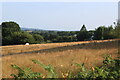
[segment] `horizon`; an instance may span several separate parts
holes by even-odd
[[[107,26],[113,25],[113,22],[116,22],[118,18],[118,3],[116,2],[87,2],[89,3],[83,2],[65,2],[67,3],[61,2],[5,2],[3,3],[2,4],[2,11],[3,15],[2,18],[2,22],[9,21],[13,21],[17,23],[23,28],[35,28],[43,30],[49,30],[66,31],[79,31],[83,24],[85,24],[88,31],[89,30],[96,30],[94,29],[100,26],[104,26],[109,27]]]

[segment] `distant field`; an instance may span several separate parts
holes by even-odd
[[[23,45],[4,46],[0,47],[2,48],[2,56],[4,56],[0,58],[2,58],[2,76],[5,78],[9,78],[11,77],[10,74],[15,73],[17,73],[18,72],[9,65],[14,64],[15,64],[23,68],[26,67],[31,67],[33,71],[38,72],[42,72],[40,73],[46,74],[46,71],[45,71],[40,67],[37,65],[32,63],[31,59],[39,60],[40,61],[45,64],[52,64],[55,68],[55,69],[59,74],[64,73],[66,73],[68,70],[74,72],[72,73],[76,73],[77,71],[77,67],[74,65],[71,64],[78,63],[82,63],[84,62],[86,67],[89,68],[93,67],[97,65],[101,65],[103,58],[106,54],[110,54],[114,58],[118,56],[118,46],[119,48],[118,42],[120,39],[115,39],[113,40],[108,40],[90,41],[75,42],[61,43],[57,43],[41,44]],[[60,77],[62,76],[60,75],[59,75]]]

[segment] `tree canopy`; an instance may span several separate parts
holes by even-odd
[[[80,30],[81,31],[87,31],[86,27],[85,26],[84,24]]]
[[[85,26],[84,24],[78,33],[77,36],[78,41],[82,41],[90,39],[91,36],[89,30],[88,32]]]
[[[36,44],[44,43],[59,42],[70,42],[77,41],[94,40],[102,40],[109,39],[120,38],[120,21],[116,22],[118,23],[113,23],[115,24],[114,28],[113,26],[107,26],[109,27],[104,26],[100,26],[94,30],[90,30],[88,31],[85,25],[82,25],[81,29],[79,30],[81,31],[46,31],[42,30],[42,31],[37,30],[28,32],[25,30],[21,30],[20,25],[15,22],[9,21],[11,22],[4,22],[1,24],[2,28],[2,45],[10,45],[23,44],[27,43]]]
[[[19,25],[17,23],[13,22],[3,22],[2,25],[2,45],[13,45],[18,44],[33,43],[39,43],[43,41],[43,37],[39,35],[33,34],[35,35],[30,34],[27,32],[21,30]]]

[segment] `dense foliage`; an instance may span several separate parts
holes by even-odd
[[[103,61],[103,65],[102,65],[99,67],[92,67],[92,69],[87,69],[84,67],[84,63],[82,64],[76,64],[75,62],[75,65],[79,67],[78,70],[78,74],[76,75],[71,75],[73,74],[69,72],[68,75],[62,77],[65,78],[77,78],[77,79],[79,78],[81,80],[94,80],[92,79],[97,80],[109,80],[107,79],[112,80],[110,79],[114,80],[118,80],[120,77],[120,58],[114,59],[113,59],[108,55]],[[33,62],[40,65],[42,67],[49,72],[48,73],[46,76],[41,75],[43,74],[42,73],[34,72],[32,72],[30,68],[21,69],[20,67],[16,65],[12,65],[12,67],[18,70],[18,74],[17,75],[15,74],[11,74],[11,76],[12,76],[16,79],[25,78],[33,80],[32,79],[32,78],[36,79],[45,78],[58,78],[58,76],[55,71],[54,69],[55,68],[50,65],[47,65],[47,66],[40,62],[36,60],[32,60],[32,62]]]
[[[31,35],[33,34],[30,34],[27,32],[21,30],[19,25],[17,23],[13,22],[3,22],[2,25],[2,45],[14,45],[18,44],[33,43],[39,43],[43,41],[43,37],[39,35],[35,34]]]
[[[38,44],[42,43],[46,43],[63,42],[70,42],[77,41],[94,40],[102,40],[109,39],[120,38],[120,25],[118,20],[118,22],[113,24],[115,24],[114,28],[113,26],[104,27],[106,26],[101,26],[97,28],[94,30],[87,31],[87,29],[85,25],[83,25],[81,29],[79,30],[81,31],[53,31],[37,30],[29,31],[21,30],[19,25],[17,23],[13,22],[4,22],[0,25],[2,25],[2,41],[3,45],[13,45],[20,44],[31,43],[33,44],[38,43]]]
[[[88,32],[84,24],[79,32],[78,31],[77,37],[78,41],[90,40],[92,35],[89,31]]]
[[[116,59],[113,59],[109,56],[107,56],[103,61],[103,65],[99,67],[98,67],[93,68],[92,66],[92,70],[88,70],[83,66],[85,65],[80,65],[81,69],[80,68],[81,71],[77,73],[79,74],[75,77],[80,78],[90,79],[88,80],[92,79],[101,80],[116,79],[116,80],[120,78],[120,73],[119,75],[120,71],[120,58]]]

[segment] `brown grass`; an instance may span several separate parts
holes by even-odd
[[[79,44],[86,43],[97,43],[102,42],[113,41],[120,40],[118,39],[111,39],[109,40],[99,40],[87,41],[75,42],[71,42],[57,43],[52,43],[42,44],[38,44],[24,45],[18,45],[6,46],[1,46],[3,47],[0,46],[1,49],[2,47],[2,54],[16,53],[24,52],[33,51],[45,49],[58,47],[67,46]]]
[[[60,43],[42,44],[30,45],[28,46],[24,45],[8,46],[4,46],[2,47],[4,51],[3,54],[9,54],[10,50],[15,49],[12,53],[19,53],[21,49],[24,52],[40,50],[36,52],[32,52],[31,54],[24,54],[10,55],[2,57],[2,77],[6,78],[10,78],[11,77],[10,74],[15,73],[17,73],[18,72],[9,65],[14,64],[18,65],[23,68],[26,67],[31,67],[33,71],[38,72],[42,72],[40,73],[46,74],[46,71],[42,68],[37,65],[38,64],[33,64],[31,60],[32,59],[38,60],[46,65],[51,64],[55,67],[56,72],[60,74],[63,73],[67,72],[68,70],[73,72],[76,73],[78,71],[76,66],[72,64],[77,63],[85,63],[85,65],[88,69],[89,68],[93,67],[97,65],[101,65],[102,64],[103,56],[107,55],[105,54],[109,54],[114,58],[118,56],[118,40],[110,40],[113,42],[108,42],[107,40],[103,41],[102,40],[100,41],[92,41],[76,42],[64,43]],[[89,44],[80,44],[82,43],[91,43]],[[59,75],[60,77],[62,76],[60,75]],[[47,50],[42,50],[45,49]]]

